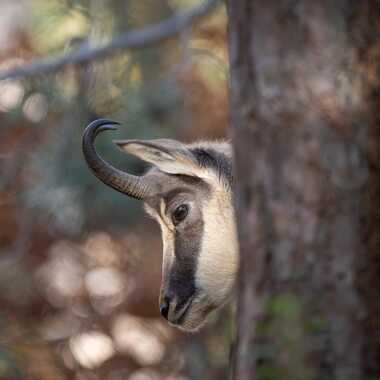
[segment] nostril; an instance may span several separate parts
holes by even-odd
[[[166,319],[168,319],[169,308],[170,306],[170,301],[168,297],[164,297],[161,303],[160,308],[160,312],[162,316]]]

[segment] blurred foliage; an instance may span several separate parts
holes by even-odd
[[[158,46],[134,51],[125,51],[104,61],[67,68],[56,74],[40,76],[32,79],[0,82],[0,329],[0,379],[91,379],[226,379],[233,324],[230,308],[214,316],[209,326],[196,335],[185,335],[170,327],[159,317],[157,304],[161,272],[161,246],[158,226],[142,215],[140,203],[129,199],[101,184],[87,169],[81,153],[81,135],[85,126],[96,117],[107,117],[123,122],[119,130],[100,137],[98,148],[105,158],[121,168],[137,173],[145,170],[144,164],[123,154],[111,143],[110,139],[171,137],[186,140],[224,137],[227,123],[226,76],[227,69],[225,9],[220,8],[191,30]],[[32,0],[15,2],[3,0],[0,5],[0,69],[22,64],[38,58],[63,54],[85,42],[92,45],[105,43],[118,34],[156,22],[199,2],[186,0]]]

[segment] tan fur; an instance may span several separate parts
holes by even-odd
[[[232,294],[239,262],[237,237],[234,211],[232,203],[232,192],[214,178],[208,182],[212,188],[210,200],[204,202],[202,209],[204,226],[203,236],[196,275],[196,284],[206,292],[195,300],[182,326],[176,326],[188,331],[194,331],[203,326],[211,309],[216,309],[224,304]],[[170,219],[164,214],[164,201],[160,200],[160,216],[153,209],[148,212],[155,216],[161,227],[163,242],[163,281],[170,272],[170,268],[174,259],[174,227]]]
[[[183,323],[178,327],[187,331],[193,331],[199,329],[205,322],[211,310],[217,309],[227,301],[232,293],[239,264],[237,235],[236,231],[235,218],[230,185],[224,177],[219,175],[211,168],[206,168],[194,165],[194,162],[186,162],[187,157],[177,157],[173,160],[174,155],[168,158],[165,154],[161,156],[153,154],[151,148],[147,151],[135,149],[134,144],[126,144],[123,148],[154,164],[161,170],[169,174],[178,173],[195,176],[201,178],[209,184],[211,190],[208,198],[202,201],[203,233],[199,255],[197,259],[197,270],[195,276],[196,286],[203,291],[194,299]],[[165,201],[160,198],[159,211],[145,205],[147,212],[157,220],[161,227],[163,243],[162,292],[168,282],[171,268],[175,259],[175,253],[174,240],[175,228],[170,217],[165,214]],[[211,148],[231,157],[231,146],[225,142],[201,142],[185,146],[188,148]],[[171,320],[172,306],[167,319]]]
[[[145,161],[153,164],[162,171],[171,174],[181,174],[193,176],[197,174],[199,168],[194,159],[190,155],[186,154],[186,146],[174,140],[166,139],[159,139],[153,140],[147,143],[152,145],[150,147],[137,140],[116,140],[114,141],[121,150],[134,155]],[[160,146],[170,151],[170,153],[160,150]]]
[[[203,289],[206,289],[210,298],[208,301],[218,307],[225,303],[231,294],[233,289],[239,261],[238,256],[238,246],[234,211],[231,201],[231,194],[224,189],[218,186],[210,200],[204,204],[204,231],[201,249],[198,259],[198,264],[196,276],[197,285]]]
[[[165,278],[165,272],[169,271],[174,259],[174,227],[170,219],[166,217],[164,210],[165,210],[165,203],[161,198],[160,203],[160,215],[152,208],[145,204],[145,210],[159,223],[161,230],[163,245],[163,260],[162,271],[163,278]]]
[[[162,278],[161,293],[160,298],[162,298],[162,293],[166,285],[168,279],[168,275],[173,264],[175,257],[174,237],[175,231],[174,227],[171,220],[167,216],[165,213],[165,203],[162,198],[160,201],[160,212],[159,214],[152,208],[146,205],[145,206],[146,211],[160,224],[163,246],[162,269]],[[173,302],[169,311],[169,317],[171,317],[175,306],[175,302]]]
[[[226,140],[203,141],[202,141],[203,140],[195,142],[188,144],[187,143],[186,147],[191,149],[194,148],[201,148],[205,149],[210,148],[215,149],[215,150],[225,154],[230,157],[232,152],[232,149],[230,143]]]
[[[207,148],[211,148],[230,157],[232,156],[232,150],[231,146],[227,141],[223,140],[218,140],[214,141],[199,141],[185,146],[190,149],[195,148],[202,148],[207,150]],[[218,175],[215,171],[209,168],[199,168],[199,166],[195,172],[195,175],[203,179],[208,182],[211,186],[218,184],[220,180],[224,179]]]

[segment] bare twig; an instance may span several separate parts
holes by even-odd
[[[22,78],[29,77],[41,74],[55,72],[69,64],[77,64],[101,59],[113,54],[122,49],[135,49],[144,47],[173,36],[192,25],[192,23],[212,10],[220,0],[206,0],[198,6],[186,12],[175,15],[165,20],[154,25],[145,27],[139,30],[129,31],[117,37],[107,44],[97,47],[92,48],[86,43],[74,51],[58,58],[50,58],[39,60],[25,66],[8,70],[0,73],[0,80]]]

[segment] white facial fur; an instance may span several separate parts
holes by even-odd
[[[234,211],[232,205],[231,194],[223,189],[216,188],[208,202],[205,202],[203,209],[204,231],[200,253],[198,259],[198,264],[196,276],[197,285],[212,295],[212,300],[216,305],[221,305],[231,293],[234,284],[236,272],[238,267],[238,253],[237,238]]]
[[[196,284],[199,289],[202,289],[200,296],[193,304],[183,325],[182,328],[188,331],[193,331],[197,330],[204,325],[211,311],[218,309],[228,301],[233,291],[234,286],[239,263],[237,235],[234,211],[231,196],[231,192],[227,190],[223,184],[214,182],[211,198],[202,206],[204,226],[202,243],[198,258],[196,276]]]

